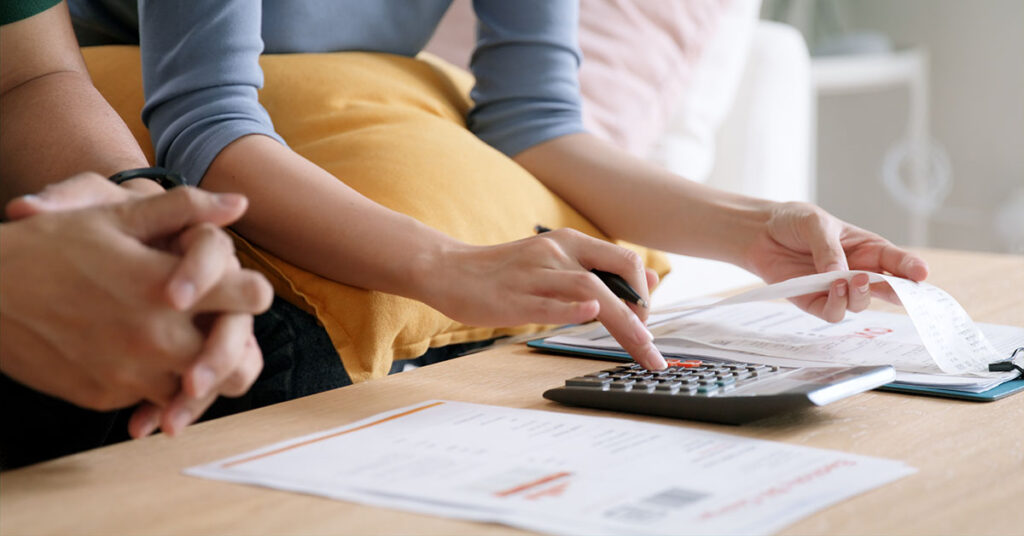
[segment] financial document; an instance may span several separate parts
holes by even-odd
[[[955,299],[936,286],[871,273],[872,281],[889,283],[896,291],[908,313],[904,315],[871,311],[848,313],[840,323],[828,323],[804,312],[789,303],[759,301],[791,297],[825,290],[838,277],[848,278],[859,272],[849,271],[807,276],[760,288],[722,300],[692,302],[657,311],[648,322],[658,348],[668,355],[696,355],[785,366],[893,365],[897,370],[897,381],[977,392],[986,390],[1015,377],[1017,372],[988,373],[987,364],[1007,358],[1016,347],[1024,346],[1024,327],[974,323]],[[621,348],[602,327],[595,327],[549,338],[549,342],[562,345],[613,350]]]
[[[187,470],[190,475],[320,495],[360,503],[464,519],[499,523],[555,534],[769,534],[820,509],[915,472],[903,462],[745,438],[675,426],[447,401],[430,401]]]

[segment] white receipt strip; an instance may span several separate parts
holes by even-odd
[[[945,373],[958,374],[987,371],[987,364],[1003,358],[976,326],[964,309],[952,296],[936,286],[923,282],[916,282],[893,276],[863,271],[849,270],[822,273],[799,277],[752,290],[708,304],[671,306],[651,312],[655,314],[671,313],[758,301],[788,298],[819,292],[827,292],[834,281],[841,279],[847,280],[860,273],[868,275],[870,283],[887,283],[895,291],[934,362]]]

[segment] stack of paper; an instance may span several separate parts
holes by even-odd
[[[758,302],[663,315],[653,315],[649,323],[656,345],[666,357],[700,356],[727,360],[793,367],[829,367],[865,365],[893,365],[897,370],[896,382],[970,392],[982,392],[1014,378],[1015,372],[990,373],[986,372],[944,373],[934,363],[909,318],[903,315],[870,311],[848,315],[844,321],[831,324],[805,313],[788,303]],[[603,327],[596,325],[586,331],[547,338],[546,342],[562,346],[615,351],[622,349]],[[996,349],[991,362],[1009,356],[1013,348],[1024,345],[1024,328],[987,324],[976,324]]]
[[[838,276],[849,277],[856,272],[809,275],[714,302],[691,302],[671,307],[651,317],[649,324],[657,346],[667,356],[698,356],[785,366],[814,366],[893,365],[897,370],[897,382],[969,392],[983,392],[1017,376],[1017,372],[988,373],[987,364],[1007,358],[1016,347],[1024,346],[1024,327],[974,323],[959,304],[944,291],[926,283],[916,283],[890,276],[871,274],[874,281],[887,282],[895,289],[910,316],[870,311],[848,315],[842,322],[831,324],[805,313],[788,303],[757,301],[795,296],[825,289]],[[596,327],[549,338],[546,342],[562,346],[609,350],[622,350],[603,327]]]
[[[378,415],[343,427],[282,443],[185,471],[191,475],[319,495],[373,505],[470,520],[498,522],[527,529],[560,534],[612,535],[617,534],[767,534],[825,507],[915,472],[902,462],[739,437],[685,428],[613,419],[443,401],[432,401]]]

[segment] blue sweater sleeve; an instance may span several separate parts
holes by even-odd
[[[269,115],[258,101],[258,89],[262,87],[263,78],[258,58],[263,49],[260,0],[207,0],[183,2],[160,0],[139,0],[140,40],[146,101],[142,119],[150,130],[158,164],[181,172],[189,184],[197,185],[214,159],[225,146],[245,135],[262,134],[285,143],[274,131]]]
[[[477,45],[471,60],[471,69],[476,78],[476,84],[471,94],[474,104],[468,118],[469,128],[481,139],[511,157],[532,146],[557,137],[583,131],[578,74],[581,57],[577,42],[578,6],[576,0],[473,0],[478,22]]]

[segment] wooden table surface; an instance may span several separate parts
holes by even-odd
[[[328,499],[184,476],[181,469],[232,455],[281,440],[337,426],[387,410],[435,398],[582,414],[613,414],[565,407],[544,400],[540,393],[572,376],[601,368],[597,361],[537,354],[517,345],[484,352],[381,379],[193,426],[178,439],[156,436],[75,455],[0,475],[0,534],[511,534],[523,531],[502,526],[465,522],[357,505]],[[916,474],[831,507],[787,527],[782,534],[1024,534],[1024,394],[987,404],[889,393],[870,392],[820,408],[737,427],[646,417],[636,419],[903,460],[919,470]],[[1024,326],[1024,257],[922,249],[932,268],[931,282],[953,294],[978,321]]]

